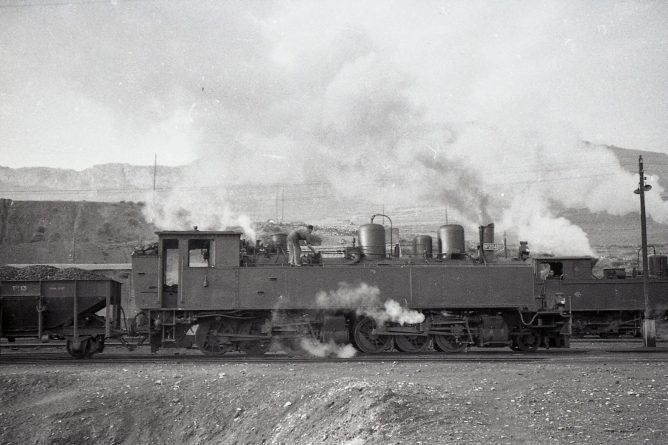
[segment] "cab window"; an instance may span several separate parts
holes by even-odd
[[[563,277],[564,271],[564,266],[562,262],[550,262],[546,264],[548,264],[550,268],[549,275],[548,273],[548,278],[552,278],[557,279]]]
[[[213,267],[213,240],[205,239],[194,239],[188,241],[188,266],[193,268],[202,267]]]
[[[179,282],[179,242],[175,239],[165,239],[163,242],[163,285],[169,287],[174,286],[178,286]]]

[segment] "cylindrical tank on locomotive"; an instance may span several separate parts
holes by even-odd
[[[464,229],[461,225],[451,224],[441,225],[438,231],[438,253],[440,257],[449,258],[461,258],[465,253],[465,244]]]
[[[419,235],[414,238],[413,243],[413,252],[415,256],[420,257],[428,258],[432,258],[433,254],[432,237],[428,235]]]
[[[368,258],[382,259],[386,257],[385,234],[385,230],[384,226],[379,224],[370,223],[360,226],[358,234],[359,242],[359,247],[364,255]]]
[[[668,255],[663,255],[655,254],[648,256],[649,266],[649,275],[655,277],[659,277],[664,278],[668,277]]]

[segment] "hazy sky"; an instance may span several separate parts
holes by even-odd
[[[281,2],[217,1],[111,1],[1,0],[0,11],[0,166],[48,166],[81,169],[107,161],[151,165],[156,152],[160,164],[177,165],[216,151],[234,159],[250,149],[269,161],[305,154],[317,139],[321,150],[343,150],[394,134],[420,136],[414,129],[421,126],[460,125],[470,122],[516,134],[541,134],[548,139],[556,128],[584,141],[668,153],[668,4],[664,1],[411,1],[397,2],[285,1]]]

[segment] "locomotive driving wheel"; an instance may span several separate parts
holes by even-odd
[[[222,320],[207,319],[199,322],[196,332],[196,342],[200,351],[206,355],[221,355],[235,349],[235,344],[231,342],[224,334],[232,334],[236,332],[234,325],[228,321]]]
[[[429,343],[429,337],[425,335],[424,336],[414,335],[400,335],[395,337],[395,345],[398,350],[402,352],[409,353],[416,353],[424,351],[427,347]]]
[[[254,355],[252,356],[262,355],[269,350],[271,345],[269,340],[259,340],[255,341],[247,341],[241,344],[241,348],[245,351],[247,355]]]
[[[526,352],[530,351],[534,351],[538,348],[540,344],[541,338],[540,334],[535,331],[532,330],[528,331],[524,331],[519,334],[517,338],[517,348],[521,351]]]
[[[392,336],[374,334],[372,331],[376,328],[376,324],[373,319],[366,317],[360,317],[354,323],[352,336],[354,343],[358,350],[365,353],[376,353],[381,352],[389,348],[392,342]]]
[[[442,352],[455,353],[463,351],[466,347],[467,343],[463,342],[460,337],[455,335],[450,334],[448,335],[434,335],[433,338],[434,347],[437,351]]]
[[[271,337],[268,336],[265,331],[264,326],[267,321],[264,317],[247,320],[239,321],[237,332],[242,335],[247,334],[257,336],[257,338],[245,340],[239,344],[239,349],[249,355],[255,356],[262,355],[270,349],[272,342]]]

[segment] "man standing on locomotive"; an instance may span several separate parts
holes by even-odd
[[[290,232],[287,238],[288,242],[289,260],[289,264],[293,266],[301,266],[301,252],[300,241],[305,240],[308,248],[315,254],[316,252],[311,244],[313,238],[311,234],[313,231],[313,226],[309,224],[306,228],[296,229]]]

